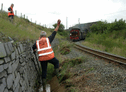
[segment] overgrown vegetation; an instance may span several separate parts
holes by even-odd
[[[111,23],[107,23],[106,21],[104,22],[98,22],[98,23],[93,25],[90,27],[92,31],[90,34],[89,32],[85,41],[84,43],[83,41],[83,44],[92,48],[104,51],[118,55],[120,55],[126,57],[126,25],[125,20],[121,19],[117,21],[116,19],[115,21]]]

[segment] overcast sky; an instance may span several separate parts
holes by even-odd
[[[122,18],[125,19],[126,19],[126,0],[0,0],[0,3],[3,3],[3,8],[6,12],[11,3],[14,3],[14,12],[16,9],[19,17],[21,14],[21,13],[26,15],[24,16],[28,16],[28,19],[33,22],[37,21],[37,24],[41,24],[42,25],[46,24],[48,28],[49,27],[52,27],[53,24],[57,22],[57,19],[61,19],[61,21],[65,26],[66,29],[66,16],[67,18],[67,28],[68,28],[78,23],[78,19],[80,18],[80,23],[84,23],[96,21],[103,20],[107,20],[107,22],[111,22],[115,20],[116,19],[118,20]]]

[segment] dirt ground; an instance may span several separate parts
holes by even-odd
[[[80,51],[74,48],[72,48],[71,52],[69,54],[65,55],[63,55],[63,58],[68,59],[77,58],[75,57],[80,57],[87,58],[81,64],[75,65],[75,66],[68,69],[66,75],[66,79],[65,79],[61,82],[64,86],[65,85],[67,91],[65,92],[126,92],[126,66],[124,65],[117,64],[109,62],[110,61],[105,61],[96,57],[90,56],[90,55]],[[67,73],[70,73],[70,76],[68,77],[67,78]]]

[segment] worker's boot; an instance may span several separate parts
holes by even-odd
[[[59,68],[55,69],[54,70],[54,75],[56,75],[58,79],[59,75]]]
[[[46,79],[42,79],[43,90],[46,90]]]

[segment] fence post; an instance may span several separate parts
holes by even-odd
[[[1,5],[1,11],[3,11],[3,2]]]
[[[24,15],[24,20],[25,18],[25,13]]]
[[[38,21],[35,21],[35,25],[37,22]]]
[[[17,10],[15,10],[15,14],[17,17]]]
[[[21,19],[22,17],[22,12],[21,14]]]

